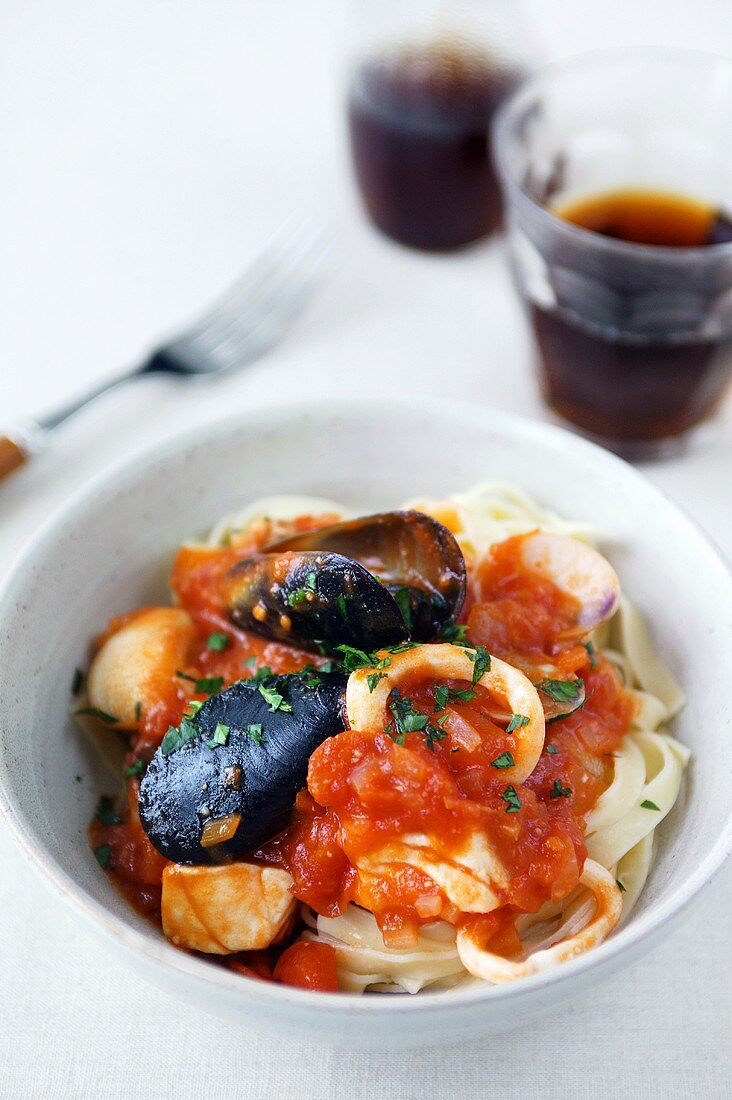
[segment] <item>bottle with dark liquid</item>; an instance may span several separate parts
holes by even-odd
[[[350,93],[349,114],[351,144],[356,176],[367,211],[378,228],[397,241],[420,249],[441,250],[456,248],[488,235],[501,225],[501,199],[490,150],[489,127],[495,109],[518,81],[518,73],[492,62],[479,50],[452,41],[420,49],[405,49],[390,56],[365,62],[355,75]]]
[[[548,402],[563,416],[594,435],[619,441],[659,440],[678,436],[712,414],[725,392],[732,368],[732,332],[728,329],[732,307],[724,282],[718,284],[715,270],[693,264],[693,255],[732,241],[732,222],[725,212],[689,196],[638,189],[624,189],[551,204],[552,212],[568,223],[613,240],[652,248],[630,270],[625,252],[603,254],[602,272],[577,262],[577,241],[555,253],[554,284],[556,301],[550,306],[531,303],[531,315],[540,356],[542,390]],[[689,250],[688,263],[670,267],[663,263],[665,249]]]

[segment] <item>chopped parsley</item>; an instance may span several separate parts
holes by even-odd
[[[256,671],[251,678],[253,681],[258,683],[273,678],[274,674],[270,666],[265,665],[256,670]]]
[[[116,825],[121,824],[122,819],[115,810],[113,800],[110,796],[103,795],[100,798],[96,808],[95,815],[96,819],[106,825]]]
[[[316,585],[317,579],[315,571],[308,572],[305,584],[289,595],[287,601],[289,606],[294,607],[307,600],[309,593],[316,593]]]
[[[581,678],[576,679],[563,681],[564,680],[544,679],[536,687],[555,701],[562,703],[576,700],[580,696],[583,686],[583,682]]]
[[[264,700],[268,703],[270,712],[275,712],[279,710],[286,712],[292,712],[292,706],[284,700],[283,695],[278,692],[275,687],[268,687],[265,683],[261,682],[258,689]]]
[[[215,728],[212,738],[206,741],[207,747],[212,750],[227,743],[230,727],[220,722],[218,722]]]
[[[471,650],[467,650],[466,654],[469,660],[474,663],[472,678],[472,686],[475,687],[479,682],[485,673],[490,670],[491,662],[490,654],[484,646],[479,645]]]
[[[596,649],[591,641],[586,641],[584,645],[588,655],[590,663],[590,667],[593,671],[597,666],[597,660]]]
[[[623,884],[619,879],[616,879],[616,884],[621,892],[625,893],[626,892],[626,888]]]
[[[105,869],[108,867],[111,857],[111,848],[109,844],[103,844],[94,849],[94,854],[100,866]]]
[[[196,677],[188,674],[180,670],[176,670],[175,673],[176,677],[196,684]]]
[[[378,684],[382,679],[386,678],[387,674],[383,672],[376,672],[368,674],[366,678],[369,691],[372,694]]]
[[[568,797],[573,794],[571,786],[563,786],[561,779],[556,779],[550,791],[550,798],[553,799]]]
[[[501,795],[501,799],[506,803],[506,813],[511,813],[518,812],[523,806],[514,786],[507,786]]]
[[[408,698],[402,697],[397,688],[392,693],[393,697],[389,705],[393,718],[386,730],[395,742],[400,745],[404,744],[405,734],[412,732],[423,732],[429,749],[434,749],[434,742],[443,740],[446,736],[446,732],[439,726],[435,726],[430,723],[428,715],[415,711],[413,701]]]
[[[530,723],[530,717],[520,714],[513,713],[511,719],[506,728],[506,733],[511,733],[520,728]]]
[[[227,648],[230,642],[230,638],[226,633],[219,631],[213,631],[208,637],[206,644],[207,648],[216,652],[222,652]]]
[[[558,753],[559,751],[558,747],[553,744],[546,744],[546,752],[553,755]]]
[[[261,744],[263,736],[263,728],[261,723],[254,723],[247,726],[245,731],[248,737],[257,745]]]
[[[77,696],[84,684],[84,673],[78,666],[74,671],[71,686],[71,692],[72,696]]]
[[[393,594],[403,620],[408,630],[411,632],[413,624],[411,604],[409,589],[405,586],[401,586]]]
[[[223,677],[219,676],[202,678],[195,681],[195,689],[196,693],[215,694],[221,691],[223,684]]]
[[[449,623],[442,627],[440,635],[441,641],[460,646],[468,646],[467,633],[467,625]]]
[[[183,747],[185,744],[194,739],[199,735],[200,731],[195,721],[188,717],[184,717],[181,722],[179,727],[170,726],[161,743],[161,751],[163,756],[167,756]]]
[[[455,689],[451,688],[447,685],[437,685],[434,692],[435,702],[435,712],[444,710],[449,701],[466,703],[471,701],[476,697],[476,692],[471,689]]]
[[[145,762],[141,759],[137,759],[123,769],[123,774],[125,778],[130,778],[136,776],[141,775],[145,768]]]
[[[509,751],[505,751],[491,762],[491,766],[498,769],[505,769],[514,766],[515,762],[513,755]]]
[[[649,809],[651,810],[660,812],[660,807],[651,800],[645,800],[641,802],[641,808]]]
[[[336,599],[336,605],[341,616],[344,621],[348,621],[348,611],[347,604],[348,596],[340,593]]]
[[[96,718],[107,724],[116,724],[119,720],[119,719],[98,708],[89,706],[77,709],[74,713],[78,716],[84,715],[88,715]]]
[[[341,661],[346,672],[350,673],[363,668],[378,670],[389,667],[391,661],[389,656],[379,658],[375,653],[368,653],[360,649],[342,644],[336,647],[336,651],[342,654]]]
[[[449,696],[449,687],[446,685],[437,685],[434,690],[435,710],[436,711],[444,710],[446,706]]]
[[[242,667],[253,668],[257,660],[256,656],[252,655],[245,660],[242,664]]]

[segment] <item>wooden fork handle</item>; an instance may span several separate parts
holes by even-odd
[[[30,458],[30,451],[20,442],[5,436],[0,436],[0,480],[4,478],[25,463]]]

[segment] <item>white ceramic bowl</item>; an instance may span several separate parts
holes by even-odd
[[[443,404],[393,405],[385,398],[366,405],[319,405],[278,408],[199,428],[96,481],[48,522],[12,570],[0,597],[0,805],[18,840],[50,886],[148,976],[196,1005],[255,1026],[355,1046],[394,1046],[469,1038],[507,1029],[591,985],[645,950],[704,887],[730,850],[732,829],[732,712],[725,697],[732,679],[732,580],[725,564],[693,523],[636,471],[606,452],[559,429],[466,406]],[[524,487],[558,512],[591,521],[611,533],[610,554],[625,588],[649,617],[659,654],[675,670],[690,699],[674,730],[693,752],[683,796],[661,828],[657,862],[630,922],[599,948],[550,973],[509,985],[460,992],[411,996],[328,996],[246,979],[169,946],[158,929],[132,912],[98,867],[86,842],[86,828],[99,794],[110,782],[68,715],[73,668],[85,660],[90,638],[115,614],[141,604],[166,600],[165,578],[178,543],[253,498],[272,493],[300,492],[327,496],[364,510],[387,508],[418,494],[438,496],[485,479],[509,480]]]

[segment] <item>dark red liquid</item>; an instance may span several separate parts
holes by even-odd
[[[489,125],[496,108],[517,81],[516,74],[493,67],[481,54],[435,47],[421,52],[405,52],[392,58],[367,63],[357,72],[351,91],[349,109],[350,133],[356,176],[367,211],[377,227],[397,241],[420,249],[443,250],[459,247],[487,235],[501,225],[501,201],[490,149]]]
[[[650,263],[645,268],[647,282],[625,287],[620,262],[608,255],[603,271],[579,272],[575,251],[572,267],[562,271],[563,259],[555,256],[554,283],[559,305],[552,308],[531,304],[530,311],[541,360],[541,381],[545,399],[560,414],[583,429],[607,439],[630,442],[663,439],[679,435],[711,415],[725,394],[732,372],[732,332],[727,324],[718,335],[708,335],[703,323],[727,290],[724,282],[704,284],[690,267],[671,275],[666,267],[661,280]],[[584,199],[567,207],[554,207],[554,212],[568,221],[614,239],[659,246],[698,248],[732,241],[732,222],[722,212],[685,197],[638,191],[624,191]],[[732,259],[727,274],[732,285]]]

